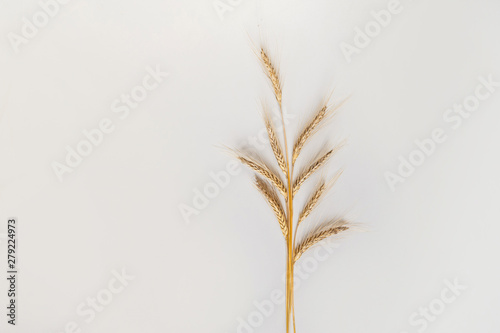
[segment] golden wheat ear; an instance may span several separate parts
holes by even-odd
[[[272,150],[276,160],[280,168],[285,176],[287,175],[287,169],[286,162],[281,143],[277,135],[276,130],[268,110],[264,106],[263,116],[270,144]]]
[[[319,182],[312,194],[307,201],[299,216],[296,228],[298,229],[299,225],[310,215],[314,208],[318,205],[322,198],[333,186],[342,174],[342,171],[339,171],[328,183],[323,179]]]
[[[302,149],[307,142],[321,127],[324,123],[334,115],[336,110],[342,106],[345,100],[337,105],[333,106],[328,106],[326,101],[321,108],[317,111],[309,122],[305,125],[297,139],[294,144],[292,152],[292,165],[294,165],[296,161],[299,156]]]
[[[325,152],[321,152],[317,155],[318,157],[313,160],[313,162],[306,166],[300,171],[298,176],[295,179],[293,185],[293,191],[292,193],[294,197],[304,182],[313,174],[324,165],[326,164],[331,157],[343,147],[345,143],[342,142],[338,145],[332,149],[330,149]]]
[[[288,236],[288,229],[287,218],[283,207],[278,195],[276,191],[267,181],[260,177],[256,175],[255,178],[255,185],[264,197],[272,209],[279,223],[282,232],[286,240]]]
[[[303,254],[309,249],[323,240],[336,235],[351,228],[351,224],[343,218],[339,218],[337,219],[333,219],[327,222],[322,224],[318,227],[309,232],[299,244],[295,247],[294,252],[294,263],[298,261]]]
[[[278,68],[274,66],[269,57],[267,52],[264,48],[260,48],[260,58],[264,71],[268,77],[270,81],[277,101],[281,109],[282,101],[282,85]]]
[[[272,168],[262,161],[262,159],[257,156],[252,156],[247,153],[237,150],[232,149],[232,152],[238,160],[271,182],[281,194],[285,197],[287,197],[287,191],[286,187],[279,174]]]

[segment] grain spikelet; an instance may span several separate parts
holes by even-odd
[[[250,156],[246,156],[239,152],[235,152],[237,157],[241,162],[249,167],[270,181],[280,192],[283,196],[287,197],[287,190],[280,176],[278,175],[270,168],[265,164]]]
[[[276,136],[276,131],[273,123],[267,111],[264,111],[264,118],[265,124],[267,131],[270,144],[271,147],[277,162],[280,168],[285,175],[287,174],[287,168],[285,158],[283,154],[282,147],[277,135]]]
[[[338,151],[342,147],[342,143],[336,147],[328,151],[322,155],[307,167],[302,170],[299,175],[295,180],[293,186],[293,196],[297,193],[303,183],[316,171],[328,161],[330,157]]]
[[[306,204],[300,214],[297,224],[297,228],[310,214],[320,201],[323,195],[328,192],[328,191],[334,184],[338,179],[342,173],[340,170],[328,184],[323,180],[320,182],[314,191],[312,196],[308,200]]]
[[[298,137],[294,144],[292,155],[292,165],[294,165],[303,147],[310,138],[320,129],[322,124],[328,119],[332,117],[337,109],[345,102],[343,101],[337,105],[333,107],[329,107],[325,103],[306,125]]]
[[[301,243],[296,246],[294,253],[294,262],[297,262],[304,253],[313,246],[325,239],[341,232],[349,229],[349,222],[343,219],[336,219],[328,222],[310,232],[304,239]]]
[[[314,133],[318,126],[322,121],[325,117],[327,113],[327,106],[323,106],[316,114],[313,118],[304,128],[294,144],[292,156],[292,164],[294,164],[299,155],[302,148],[307,141]]]
[[[267,181],[260,177],[256,175],[255,178],[255,185],[266,199],[266,200],[271,207],[278,221],[283,234],[286,240],[288,236],[288,228],[286,215],[283,208],[282,204],[275,190]]]
[[[273,65],[269,57],[263,48],[261,48],[260,57],[263,65],[266,71],[266,73],[270,80],[274,91],[275,97],[281,108],[282,94],[282,88],[281,81],[279,77],[279,73],[277,68]]]

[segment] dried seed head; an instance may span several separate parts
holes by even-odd
[[[271,82],[274,91],[275,97],[281,108],[282,100],[282,87],[277,68],[273,65],[270,59],[267,54],[263,48],[261,48],[261,55],[260,53],[262,63],[265,69],[267,75]]]
[[[256,186],[265,198],[268,203],[272,209],[278,221],[283,234],[286,240],[288,236],[288,225],[286,215],[283,208],[282,204],[274,188],[266,181],[259,176],[255,176],[255,184]]]

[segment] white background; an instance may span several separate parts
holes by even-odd
[[[238,318],[247,319],[256,309],[254,302],[266,300],[274,289],[283,289],[285,254],[283,238],[271,212],[251,184],[251,173],[244,169],[187,223],[179,211],[180,204],[193,206],[194,191],[213,181],[209,174],[223,171],[230,160],[217,146],[236,146],[261,130],[260,101],[272,103],[270,89],[251,48],[265,39],[272,55],[279,62],[285,84],[284,105],[295,117],[289,125],[293,134],[334,86],[334,101],[351,96],[339,114],[306,150],[313,151],[326,139],[348,139],[348,145],[330,164],[324,174],[331,174],[341,167],[346,171],[318,212],[320,217],[343,212],[367,230],[342,238],[333,254],[314,271],[296,293],[297,332],[333,332],[414,333],[421,327],[409,324],[411,314],[439,298],[447,280],[457,280],[468,288],[427,327],[426,332],[499,332],[500,295],[498,261],[500,224],[499,127],[500,88],[455,130],[442,119],[446,110],[475,92],[479,75],[500,81],[500,4],[493,0],[401,0],[403,9],[349,64],[339,48],[342,42],[353,44],[354,30],[373,20],[369,11],[387,8],[388,1],[320,1],[286,0],[233,2],[232,9],[218,16],[212,0],[166,1],[70,1],[16,53],[8,38],[9,33],[21,34],[23,16],[30,20],[41,8],[37,1],[0,1],[0,234],[5,234],[7,217],[19,218],[19,269],[18,326],[6,325],[6,280],[0,282],[1,328],[3,332],[64,332],[68,322],[77,322],[82,332],[237,332]],[[81,131],[95,128],[102,118],[112,119],[116,129],[60,183],[51,166],[54,161],[64,163],[67,145],[74,147],[85,138]],[[393,193],[384,178],[384,172],[397,172],[399,155],[406,157],[416,148],[414,141],[425,139],[436,128],[443,128],[448,138]],[[171,74],[123,121],[111,108],[113,101],[141,83],[148,66]],[[75,312],[78,306],[106,288],[115,270],[123,269],[136,278],[88,323]],[[284,332],[284,306],[278,306],[253,332]],[[6,270],[6,239],[1,239],[1,272]]]

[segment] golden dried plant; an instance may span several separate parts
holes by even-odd
[[[277,164],[283,175],[284,179],[274,166],[255,154],[239,150],[234,150],[237,159],[257,173],[255,177],[255,185],[270,206],[276,217],[285,240],[288,254],[286,264],[287,269],[286,290],[286,332],[289,333],[291,322],[295,333],[294,294],[294,265],[307,250],[323,240],[343,232],[351,228],[352,224],[343,218],[333,218],[306,230],[298,241],[297,230],[305,224],[312,223],[306,221],[320,201],[340,176],[342,172],[338,172],[330,181],[322,179],[314,189],[295,222],[294,217],[294,198],[303,184],[314,174],[327,163],[332,156],[342,147],[342,143],[334,147],[318,152],[315,158],[305,162],[305,166],[295,173],[296,163],[303,149],[311,138],[334,113],[342,103],[332,107],[327,99],[305,125],[297,137],[289,155],[287,136],[282,107],[282,84],[277,66],[272,63],[266,50],[262,47],[258,54],[264,71],[270,82],[281,115],[282,131],[282,140],[278,135],[274,124],[266,107],[264,107],[264,122],[267,132],[270,146]]]

